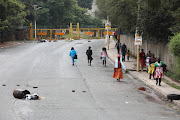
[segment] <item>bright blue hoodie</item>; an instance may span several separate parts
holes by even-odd
[[[73,57],[73,59],[76,54],[76,51],[75,50],[71,50],[69,56]]]

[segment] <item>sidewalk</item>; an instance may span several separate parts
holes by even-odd
[[[20,42],[13,41],[9,41],[9,42],[0,43],[0,48],[3,48],[8,47],[13,45],[20,44]]]
[[[131,76],[139,78],[143,83],[153,89],[162,96],[166,98],[167,98],[168,93],[169,94],[180,94],[180,90],[176,90],[178,89],[173,88],[162,81],[161,84],[161,86],[157,86],[156,83],[156,81],[152,79],[149,79],[149,75],[148,73],[144,71],[145,72],[138,72],[134,71],[136,70],[136,59],[130,58],[130,61],[123,62],[126,68],[126,69],[130,70],[129,73]],[[113,42],[115,41],[111,42],[109,48],[111,48],[107,51],[108,53],[109,59],[114,62],[117,57],[117,49],[115,47],[115,42]],[[177,105],[180,109],[180,100],[173,100],[173,103]],[[169,78],[165,76],[165,78],[169,79],[171,78]],[[127,56],[126,59],[127,61]]]

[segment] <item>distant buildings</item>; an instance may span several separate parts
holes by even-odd
[[[96,5],[96,0],[93,0],[92,5],[92,9],[90,10],[88,10],[88,12],[92,17],[96,17],[96,13],[98,10],[97,3]]]

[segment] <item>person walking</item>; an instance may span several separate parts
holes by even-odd
[[[107,66],[106,65],[106,57],[108,57],[108,55],[105,47],[103,47],[102,50],[101,54],[103,62],[103,65]]]
[[[127,49],[126,45],[124,44],[126,43],[124,43],[121,48],[122,56],[122,61],[125,61],[125,57]]]
[[[155,74],[154,78],[156,79],[156,84],[157,86],[159,82],[159,86],[161,86],[161,79],[163,76],[163,64],[164,64],[161,60],[160,62],[160,57],[156,63],[155,61]]]
[[[154,72],[156,59],[154,56],[154,54],[152,54],[152,56],[149,60],[149,68],[148,66],[149,79],[151,79],[152,74],[154,79]]]
[[[117,53],[120,54],[120,52],[121,44],[119,40],[116,42],[115,48],[116,46],[117,50]]]
[[[143,49],[141,49],[141,53],[139,54],[140,56],[141,69],[142,72],[144,70],[142,69],[146,66],[145,61],[145,54]]]
[[[148,71],[149,64],[149,60],[152,56],[152,55],[150,51],[147,53],[146,59],[146,63],[147,73]]]
[[[116,32],[115,30],[114,35],[115,40],[117,40],[117,30]]]
[[[72,46],[69,56],[71,56],[72,60],[72,64],[74,67],[74,58],[76,54],[77,56],[77,54],[73,47]]]
[[[88,66],[91,66],[91,62],[93,58],[92,57],[92,51],[90,45],[89,48],[86,52],[87,57],[88,61]]]
[[[121,59],[120,60],[120,55],[118,55],[116,61],[115,59],[114,70],[113,78],[116,78],[119,83],[121,78],[122,80],[123,78],[123,73],[122,69],[126,70],[126,69]]]

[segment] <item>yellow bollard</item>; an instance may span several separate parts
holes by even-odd
[[[32,27],[32,23],[30,23],[30,40],[33,40],[33,32]]]

